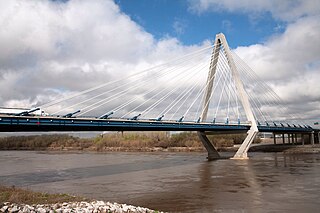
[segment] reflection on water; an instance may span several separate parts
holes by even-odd
[[[144,206],[165,211],[176,212],[316,212],[320,205],[320,154],[306,155],[285,155],[277,153],[254,153],[249,160],[239,161],[226,159],[222,160],[207,162],[203,153],[108,153],[104,154],[84,153],[69,153],[13,151],[0,151],[0,184],[21,186],[40,191],[71,193],[92,198]]]

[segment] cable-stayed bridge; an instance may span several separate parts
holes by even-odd
[[[219,158],[219,154],[206,135],[217,133],[247,133],[247,137],[233,158],[247,158],[247,152],[258,132],[270,132],[276,134],[286,134],[295,139],[298,133],[303,140],[307,134],[311,144],[319,140],[319,129],[315,129],[304,122],[302,118],[284,104],[277,94],[265,83],[256,74],[236,53],[231,51],[223,34],[217,34],[214,44],[181,57],[172,59],[167,62],[143,71],[130,73],[121,78],[111,73],[111,78],[107,83],[57,99],[32,109],[14,113],[0,114],[0,131],[4,132],[53,131],[197,131],[200,139],[207,150],[209,159]]]

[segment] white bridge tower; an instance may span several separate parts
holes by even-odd
[[[247,133],[247,136],[243,142],[234,156],[233,159],[247,159],[247,153],[249,148],[258,132],[257,122],[256,122],[249,100],[248,95],[245,90],[242,82],[240,78],[239,73],[236,66],[224,34],[220,33],[216,35],[214,44],[214,48],[212,53],[209,71],[207,80],[206,89],[204,96],[203,108],[201,116],[201,121],[205,121],[207,117],[208,109],[212,92],[214,78],[216,71],[219,54],[225,54],[229,67],[231,71],[232,78],[234,79],[237,92],[237,94],[241,102],[245,112],[247,120],[251,123],[251,126]],[[208,159],[210,160],[219,158],[219,154],[206,136],[205,132],[198,132],[198,136],[208,152]],[[220,51],[222,47],[224,51]]]

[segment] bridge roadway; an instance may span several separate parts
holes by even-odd
[[[196,131],[229,133],[232,132],[236,133],[247,132],[251,125],[247,123],[242,124],[204,123],[191,122],[183,121],[185,122],[170,121],[162,120],[164,121],[148,120],[138,120],[118,119],[112,118],[108,119],[88,118],[67,118],[47,116],[24,116],[0,115],[0,132],[39,132],[62,131]],[[280,124],[276,126],[272,125],[267,126],[265,125],[258,126],[259,132],[288,133],[303,133],[301,134],[316,132],[314,133],[319,133],[320,129],[314,129],[310,127],[298,127],[281,126]]]

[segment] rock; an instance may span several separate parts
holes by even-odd
[[[3,206],[0,210],[1,212],[5,212],[8,208],[8,206],[7,205]]]
[[[27,205],[25,206],[27,206],[29,210],[34,211],[35,209],[35,207]]]
[[[45,212],[54,213],[67,213],[71,212],[82,213],[122,213],[147,213],[145,212],[155,213],[155,211],[146,208],[133,206],[132,205],[113,203],[101,201],[95,201],[91,202],[73,202],[58,204],[45,204],[47,205],[40,204],[32,206],[28,205],[7,203],[2,205],[0,212],[29,213],[47,213]]]
[[[46,209],[45,209],[41,207],[37,209],[37,212],[42,213],[46,213],[47,212]]]
[[[8,211],[12,212],[17,212],[21,209],[17,206],[15,205],[11,208],[12,209]]]
[[[122,204],[122,211],[127,212],[128,212],[129,208],[128,206],[124,204],[123,206]]]
[[[58,213],[62,213],[62,209],[59,208],[54,210]]]
[[[52,208],[53,206],[53,209],[57,209],[60,208],[60,204],[56,203],[57,204],[53,204]]]
[[[26,205],[25,205],[22,210],[22,212],[30,213],[31,210],[28,208],[30,206]]]

